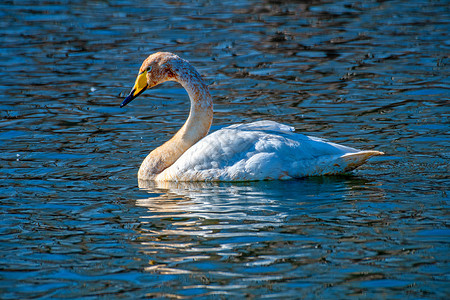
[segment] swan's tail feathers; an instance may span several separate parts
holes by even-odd
[[[344,172],[348,172],[355,169],[365,163],[369,158],[374,156],[383,155],[384,153],[379,151],[369,150],[367,151],[361,151],[354,153],[348,153],[341,156],[342,161],[346,164]]]

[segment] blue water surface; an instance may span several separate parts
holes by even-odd
[[[450,103],[449,87],[450,11],[447,1],[47,1],[41,2],[23,0],[0,2],[0,216],[0,299],[73,299],[119,298],[132,299],[239,299],[243,298],[304,299],[449,299],[450,293],[449,159]],[[136,175],[139,165],[148,152],[164,142],[181,127],[189,111],[187,95],[181,86],[170,82],[150,90],[121,110],[119,105],[130,90],[143,60],[155,51],[169,51],[189,60],[205,78],[215,101],[213,130],[230,124],[268,119],[294,126],[297,131],[361,149],[382,151],[386,153],[346,176],[307,178],[282,182],[214,183],[152,183],[139,187]]]

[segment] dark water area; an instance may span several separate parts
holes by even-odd
[[[449,161],[450,97],[449,64],[450,42],[450,7],[448,1],[41,1],[5,1],[0,2],[0,299],[72,298],[89,299],[102,298],[221,299],[260,298],[283,299],[345,298],[384,299],[448,299],[450,295]],[[130,90],[143,60],[155,51],[171,51],[190,61],[209,84],[215,103],[213,130],[226,125],[268,119],[294,126],[297,131],[361,149],[382,151],[386,153],[346,176],[309,178],[281,182],[153,184],[139,189],[136,174],[144,155],[178,131],[189,111],[187,95],[179,85],[169,82],[146,92],[122,110],[119,105]]]

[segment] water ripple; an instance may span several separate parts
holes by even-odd
[[[448,4],[444,1],[222,1],[218,2],[202,1],[83,1],[45,1],[0,2],[0,99],[0,192],[0,299],[63,298],[273,298],[277,299],[320,298],[448,298],[449,208],[449,75]],[[356,170],[353,176],[312,178],[289,182],[269,182],[222,184],[164,184],[138,187],[135,174],[144,155],[170,137],[183,123],[189,110],[185,90],[171,82],[146,92],[125,110],[118,106],[130,89],[141,61],[154,51],[172,51],[193,62],[208,83],[215,102],[214,130],[233,123],[268,119],[290,124],[299,131],[358,148],[381,150],[387,154]]]

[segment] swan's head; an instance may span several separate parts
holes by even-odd
[[[163,82],[170,80],[176,80],[177,75],[173,68],[174,62],[178,61],[182,61],[182,59],[176,55],[171,53],[165,52],[158,52],[149,56],[143,63],[139,70],[139,73],[136,79],[135,85],[133,87],[129,95],[125,99],[119,107],[123,107],[144,92],[147,88],[151,88]]]

